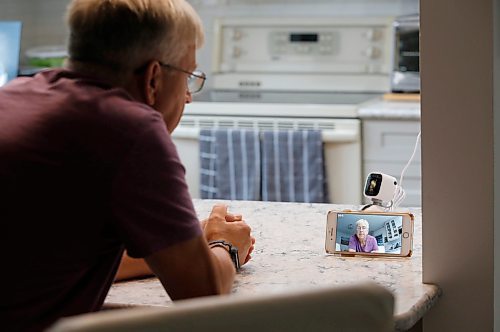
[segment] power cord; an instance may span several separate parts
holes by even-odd
[[[421,136],[421,132],[419,132],[417,136],[416,141],[413,152],[408,162],[401,172],[401,174],[398,185],[397,185],[393,199],[393,204],[387,210],[392,211],[398,207],[406,197],[406,194],[402,186],[404,177],[405,174],[407,169],[413,160],[416,153]]]

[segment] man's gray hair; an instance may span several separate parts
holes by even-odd
[[[190,4],[183,0],[73,0],[68,7],[66,18],[70,29],[69,46],[69,54],[71,60],[95,63],[105,65],[116,70],[129,69],[135,69],[153,60],[157,60],[176,65],[189,46],[201,47],[204,41],[204,35],[201,20]]]

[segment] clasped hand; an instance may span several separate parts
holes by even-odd
[[[201,222],[201,225],[207,242],[218,240],[223,240],[230,243],[238,248],[240,265],[247,263],[251,258],[251,254],[254,249],[255,238],[251,236],[251,227],[243,220],[242,215],[235,215],[227,213],[227,206],[222,204],[216,204],[212,209],[209,217]]]

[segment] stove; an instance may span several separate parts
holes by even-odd
[[[199,150],[198,135],[201,128],[236,128],[262,130],[287,130],[310,129],[321,130],[324,144],[325,165],[328,181],[329,201],[333,203],[360,204],[363,180],[361,165],[361,133],[357,110],[359,105],[390,90],[390,76],[392,69],[392,47],[393,43],[392,18],[224,18],[216,21],[212,72],[207,76],[211,83],[211,88],[195,97],[193,103],[186,105],[184,116],[173,136],[186,169],[188,183],[192,197],[199,197]]]

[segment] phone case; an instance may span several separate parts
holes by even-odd
[[[335,248],[333,252],[328,252],[327,248],[328,236],[325,239],[325,249],[328,254],[332,254],[338,256],[348,257],[359,256],[377,258],[384,257],[388,258],[392,258],[411,257],[413,253],[413,245],[414,223],[414,216],[412,213],[390,212],[366,211],[346,210],[336,211],[332,210],[327,212],[327,217],[331,212],[338,213],[354,213],[376,215],[400,215],[409,216],[410,228],[411,228],[410,243],[410,247],[409,251],[407,255],[396,254],[386,253],[376,253],[354,252],[336,251]],[[328,226],[328,220],[327,222],[327,236],[329,229]]]

